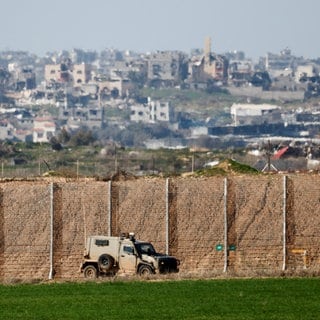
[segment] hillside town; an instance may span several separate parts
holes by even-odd
[[[0,51],[0,140],[5,141],[18,141],[40,143],[50,143],[61,131],[74,132],[84,128],[96,133],[102,139],[126,146],[141,146],[147,148],[169,147],[174,148],[193,145],[199,137],[204,141],[206,137],[219,142],[218,147],[239,146],[247,146],[252,140],[256,141],[281,137],[281,140],[290,139],[291,146],[308,141],[317,142],[320,123],[320,104],[316,101],[320,94],[320,58],[312,60],[294,56],[288,47],[278,53],[267,53],[256,62],[249,58],[241,50],[222,54],[214,52],[211,39],[206,37],[203,49],[194,49],[189,54],[177,51],[165,51],[141,53],[111,49],[106,49],[100,52],[75,49],[71,51],[53,52],[41,57],[22,51]],[[225,120],[220,122],[219,116],[208,118],[200,114],[197,120],[183,107],[178,110],[170,96],[156,99],[142,94],[145,90],[164,91],[169,89],[178,92],[203,92],[214,95],[223,94],[229,98],[223,109]],[[126,139],[114,133],[129,130],[134,125],[156,128],[162,132],[151,139]],[[306,156],[313,157],[309,152]]]

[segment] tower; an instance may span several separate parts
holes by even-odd
[[[208,35],[205,39],[204,50],[205,61],[208,63],[210,62],[211,46],[211,39]]]

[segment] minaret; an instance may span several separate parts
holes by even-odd
[[[266,70],[270,69],[269,68],[269,55],[267,52],[266,56],[265,65]]]
[[[205,39],[204,49],[204,53],[205,61],[206,63],[210,63],[211,46],[211,39],[208,35]]]

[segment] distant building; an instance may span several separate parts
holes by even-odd
[[[140,104],[136,104],[131,107],[131,112],[130,119],[131,121],[148,123],[165,122],[170,122],[172,115],[172,109],[169,103],[170,102],[151,101],[149,98],[147,103]]]
[[[288,48],[286,48],[279,53],[281,54],[268,53],[266,54],[265,61],[265,69],[269,71],[269,70],[276,69],[283,70],[288,69],[292,69],[294,68],[294,64],[297,59],[291,54],[291,50]]]
[[[31,66],[25,66],[18,62],[8,63],[8,68],[7,70],[2,68],[1,67],[2,77],[7,80],[2,84],[10,85],[13,90],[13,88],[17,91],[27,90],[31,90],[36,88],[36,75],[33,69],[35,67]]]
[[[49,142],[51,138],[55,135],[56,130],[56,126],[52,118],[50,117],[38,117],[34,119],[33,126],[33,142]]]
[[[260,57],[258,65],[258,69],[265,70],[274,78],[281,76],[291,76],[294,72],[295,74],[297,66],[302,66],[306,65],[307,61],[302,57],[297,57],[292,54],[290,48],[286,48],[278,54],[268,52],[265,57]]]
[[[62,64],[45,65],[45,80],[47,83],[54,82],[62,82],[67,83],[65,82],[71,83],[75,86],[80,86],[83,84],[88,83],[91,79],[91,69],[90,65],[86,64],[77,64],[73,65],[65,63],[60,63]]]
[[[237,126],[246,125],[254,125],[269,124],[282,123],[283,121],[281,117],[281,112],[280,107],[274,105],[264,104],[254,105],[256,104],[233,104],[230,111],[233,121],[233,125]]]
[[[14,126],[6,119],[4,119],[0,121],[0,140],[4,141],[5,140],[12,140],[14,137]]]
[[[29,68],[25,67],[20,69],[17,74],[16,87],[17,91],[20,91],[24,89],[27,90],[31,90],[36,88],[36,76],[32,69],[33,68]]]
[[[73,65],[72,72],[73,82],[74,86],[80,86],[87,83],[91,80],[91,67],[89,64],[85,64],[84,63],[80,64],[77,64]]]
[[[54,64],[52,65],[45,65],[45,74],[44,76],[47,83],[54,81],[55,82],[65,81],[67,77],[63,76],[63,73],[70,72],[62,69],[62,65],[60,64]]]
[[[222,55],[213,54],[211,51],[211,40],[208,36],[205,41],[204,62],[203,69],[204,73],[215,80],[221,81],[225,81],[227,78],[227,73],[228,61],[226,57]]]
[[[60,108],[59,116],[59,120],[65,122],[68,129],[75,130],[83,126],[87,127],[91,129],[99,129],[102,127],[103,119],[103,109],[97,108],[74,108],[68,109]]]
[[[174,84],[178,84],[187,77],[187,62],[186,55],[180,52],[176,51],[161,51],[159,52],[153,53],[147,56],[147,79],[152,82],[156,82],[156,81],[169,83]]]
[[[251,60],[230,60],[229,63],[228,73],[229,77],[228,82],[233,85],[238,87],[244,85],[248,85],[252,77],[254,68],[253,64]]]
[[[305,81],[313,77],[315,77],[319,76],[320,72],[320,67],[314,64],[305,64],[307,65],[303,65],[297,66],[297,68],[295,74],[295,79],[297,82],[301,81]]]
[[[191,82],[196,83],[206,82],[209,80],[213,80],[219,82],[225,83],[228,78],[228,59],[223,55],[219,55],[211,52],[211,40],[208,36],[205,41],[204,51],[204,55],[200,56],[192,57],[189,66],[189,73]]]
[[[109,79],[105,79],[97,77],[95,81],[99,89],[99,93],[105,95],[110,96],[113,98],[124,97],[128,96],[133,92],[135,87],[133,83],[128,79],[117,78]]]
[[[207,136],[208,134],[208,127],[203,126],[199,127],[200,126],[196,127],[192,127],[191,130],[191,137],[193,138],[197,138],[203,136]]]
[[[79,49],[72,49],[72,50],[70,53],[70,57],[73,63],[75,64],[79,64],[83,63],[90,64],[97,60],[98,58],[98,54],[96,51]]]

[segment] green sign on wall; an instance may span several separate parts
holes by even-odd
[[[222,251],[223,249],[223,245],[221,244],[217,244],[215,248],[216,248],[217,251]],[[230,246],[229,244],[228,250],[231,251],[235,251],[236,249],[236,245],[232,244]]]

